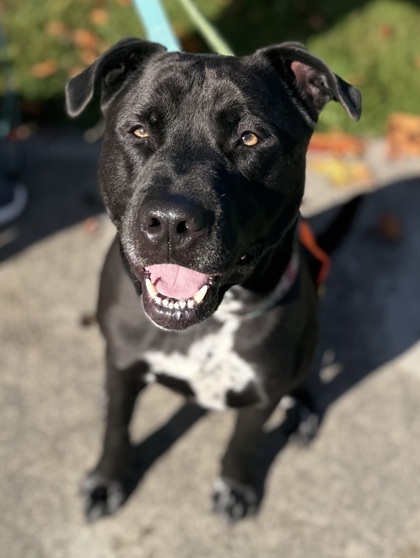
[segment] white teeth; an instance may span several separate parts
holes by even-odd
[[[205,285],[199,289],[193,297],[197,304],[201,303],[205,297],[208,290],[208,285]]]
[[[148,293],[156,304],[172,310],[173,309],[178,310],[177,314],[180,314],[179,310],[192,309],[196,304],[200,304],[204,299],[208,291],[209,285],[205,285],[198,290],[192,298],[186,299],[175,299],[163,297],[149,278],[145,278],[145,285]]]
[[[158,291],[151,281],[150,279],[146,278],[145,282],[147,290],[150,296],[153,298],[158,294]]]

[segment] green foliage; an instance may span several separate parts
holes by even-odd
[[[340,128],[357,132],[380,133],[384,131],[387,115],[392,111],[420,112],[420,43],[417,36],[420,29],[420,9],[418,0],[214,0],[193,0],[204,15],[210,20],[236,53],[244,54],[271,43],[293,39],[305,42],[310,49],[321,57],[342,77],[362,89],[364,110],[361,122],[354,125],[339,106],[329,106],[323,114],[321,126],[325,128]],[[43,0],[31,1],[1,0],[3,23],[8,45],[8,55],[12,63],[16,90],[26,99],[44,100],[61,94],[69,76],[81,70],[113,43],[125,36],[145,36],[141,24],[133,6],[129,0]],[[177,0],[164,0],[171,21],[178,35],[190,46],[191,41],[184,40],[194,34],[193,25]],[[0,78],[0,93],[5,84]]]
[[[420,43],[417,38],[420,28],[420,12],[418,6],[407,2],[388,0],[377,0],[354,12],[328,31],[308,41],[308,47],[321,58],[325,59],[335,72],[359,88],[363,95],[363,111],[362,120],[357,124],[350,123],[345,113],[337,107],[329,107],[323,112],[322,123],[326,128],[335,127],[353,130],[360,128],[368,132],[383,132],[388,114],[397,111],[420,113]]]

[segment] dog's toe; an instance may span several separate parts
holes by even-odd
[[[308,446],[313,440],[316,436],[318,432],[320,421],[319,415],[315,413],[308,413],[300,422],[298,427],[293,437],[295,442],[299,445],[304,446]]]
[[[292,428],[291,437],[292,441],[296,444],[304,447],[309,445],[315,438],[318,432],[321,420],[320,415],[304,405],[298,403],[293,409],[293,415],[292,422],[295,426]]]
[[[233,523],[256,513],[258,500],[255,488],[253,486],[222,478],[218,478],[214,484],[213,493],[213,511],[226,519],[229,523]]]
[[[86,476],[82,483],[81,491],[85,501],[85,505],[84,509],[87,520],[91,522],[106,516],[113,515],[119,509],[126,499],[126,495],[121,481],[108,479],[104,476],[97,472],[93,471]]]

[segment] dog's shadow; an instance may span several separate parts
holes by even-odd
[[[420,298],[417,293],[420,274],[420,221],[417,214],[420,203],[420,179],[409,179],[388,186],[365,195],[348,235],[334,254],[332,267],[320,305],[321,336],[309,384],[314,404],[322,420],[331,404],[381,365],[398,356],[412,346],[420,337]],[[130,489],[131,493],[154,462],[170,448],[194,423],[205,415],[205,410],[187,403],[163,427],[136,446],[134,451],[137,470]],[[295,418],[291,413],[281,424],[265,434],[258,462],[257,479],[261,498],[263,497],[265,480],[272,463],[288,442],[295,429]],[[331,220],[338,207],[310,218],[315,231],[322,231]]]

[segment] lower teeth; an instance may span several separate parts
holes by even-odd
[[[172,310],[174,309],[178,311],[177,314],[182,314],[182,311],[185,311],[189,309],[193,309],[197,304],[193,298],[187,300],[183,299],[179,300],[173,299],[163,298],[160,296],[156,296],[152,298],[156,304]]]
[[[149,294],[153,301],[158,305],[162,306],[166,308],[178,310],[192,309],[198,304],[202,303],[207,293],[208,289],[208,285],[203,286],[192,298],[186,299],[179,299],[165,298],[159,293],[154,285],[151,281],[149,277],[146,277],[146,287]]]

